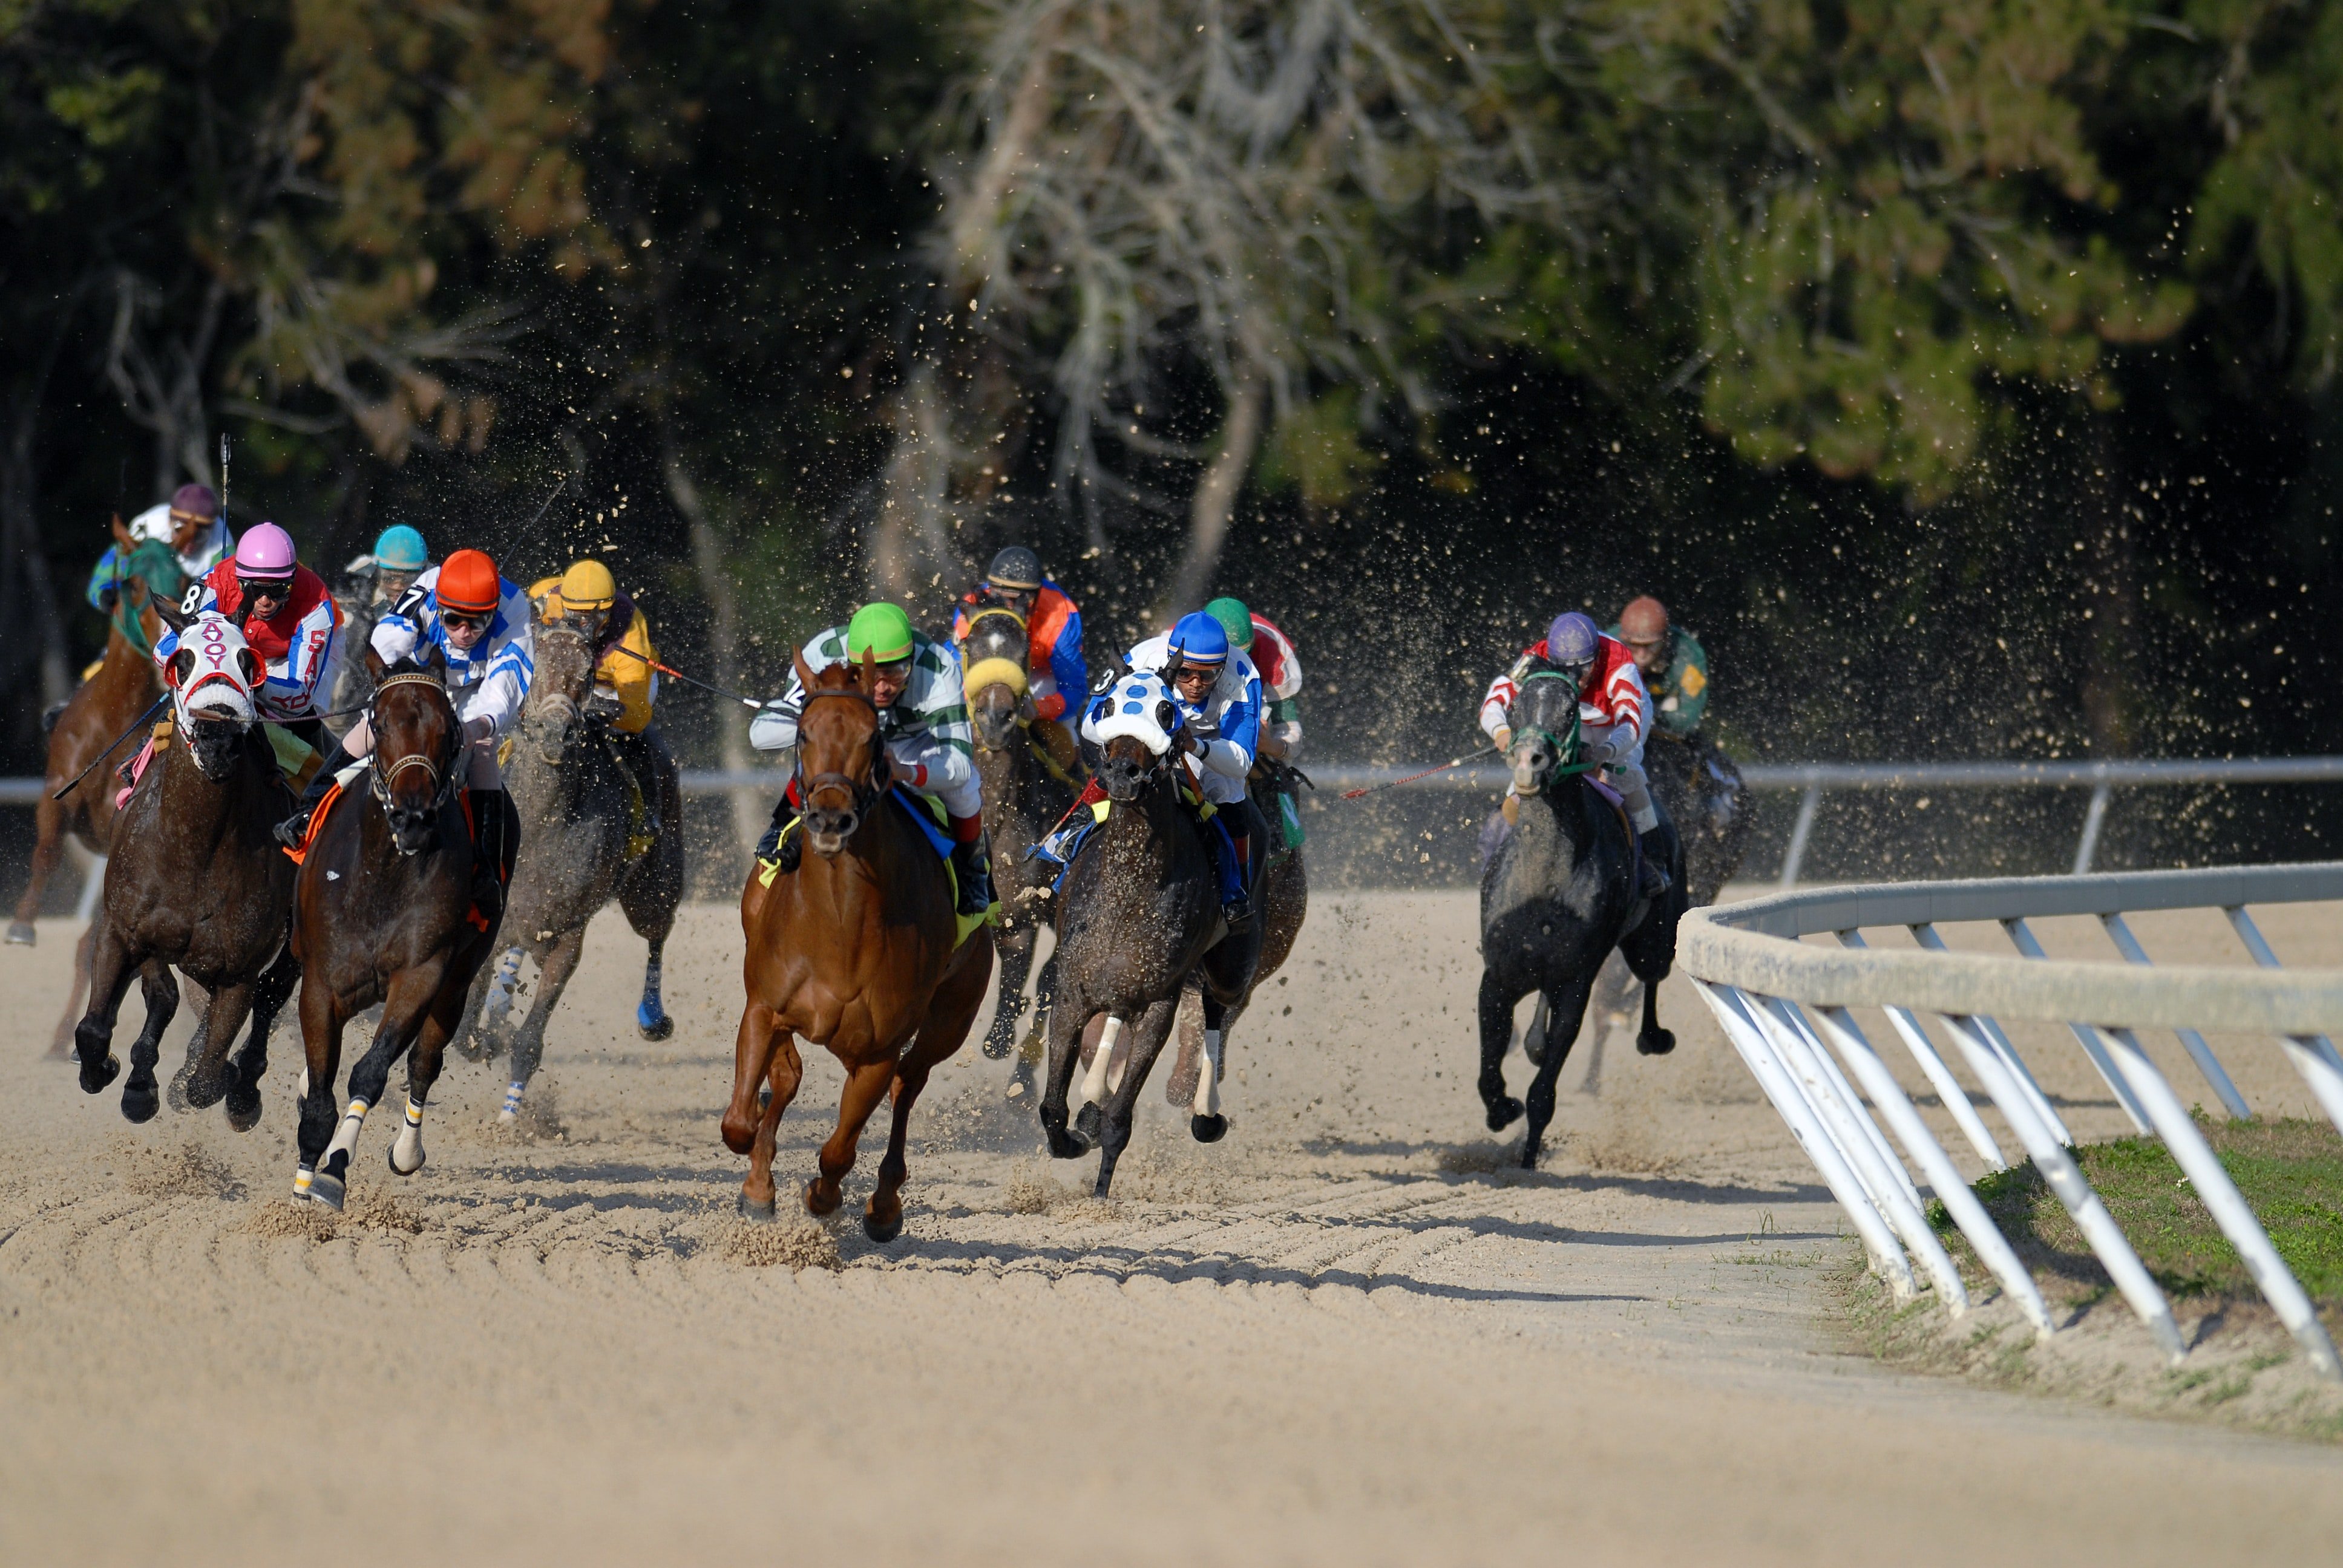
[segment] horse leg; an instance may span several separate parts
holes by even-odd
[[[1636,1043],[1639,1054],[1665,1055],[1674,1050],[1676,1042],[1673,1032],[1659,1026],[1657,1002],[1659,985],[1674,967],[1674,938],[1673,926],[1656,925],[1622,948],[1631,970],[1644,985],[1643,1015]]]
[[[301,984],[299,1010],[304,1040],[305,1065],[298,1088],[299,1111],[297,1131],[297,1166],[292,1200],[298,1204],[311,1200],[315,1170],[335,1131],[338,1105],[333,1089],[338,1074],[343,1033],[347,1022],[333,997],[330,984],[320,974],[305,970]]]
[[[982,1055],[995,1060],[1008,1059],[1016,1046],[1016,1027],[1027,1006],[1023,991],[1039,934],[1030,923],[1021,921],[1015,929],[999,933],[993,941],[1001,964],[995,1014],[981,1046]]]
[[[1190,1104],[1197,1095],[1199,1065],[1202,1059],[1204,1043],[1204,1010],[1200,1001],[1192,1007],[1192,999],[1202,999],[1202,988],[1183,988],[1176,1013],[1177,1047],[1174,1062],[1167,1077],[1165,1090],[1167,1103],[1176,1108]]]
[[[883,1244],[895,1239],[902,1228],[901,1188],[907,1178],[906,1142],[910,1112],[934,1065],[958,1050],[980,1008],[990,980],[991,953],[972,945],[963,950],[956,971],[948,971],[930,1001],[928,1012],[894,1076],[889,1144],[879,1170],[877,1185],[865,1209],[864,1230],[871,1241]]]
[[[134,1042],[121,1106],[125,1118],[136,1124],[152,1120],[161,1107],[155,1071],[161,1039],[178,1009],[181,992],[169,965],[150,958],[140,968],[140,979],[148,1013],[140,1034]]]
[[[387,1153],[387,1161],[394,1173],[408,1177],[421,1169],[427,1158],[421,1134],[423,1112],[442,1066],[446,1046],[468,1015],[468,987],[443,986],[415,1039],[408,1057],[407,1094],[401,1128]]]
[[[226,1114],[233,1130],[246,1132],[258,1121],[261,1109],[260,1085],[266,1071],[268,1041],[277,1019],[300,978],[301,967],[288,943],[261,977],[253,994],[251,1030],[246,1043],[235,1058],[233,1076],[226,1091]]]
[[[1075,1117],[1074,1131],[1086,1148],[1094,1145],[1099,1139],[1102,1104],[1121,1080],[1115,1074],[1114,1062],[1126,1020],[1111,1015],[1095,1017],[1083,1026],[1081,1049],[1090,1052],[1081,1087],[1081,1104]]]
[[[1549,992],[1554,1003],[1547,1051],[1534,1078],[1527,1095],[1527,1120],[1522,1163],[1523,1169],[1534,1170],[1542,1150],[1543,1137],[1555,1107],[1557,1080],[1583,1024],[1592,986],[1591,978],[1574,977],[1567,989],[1559,994]]]
[[[1522,1102],[1506,1094],[1502,1063],[1512,1037],[1513,1008],[1525,990],[1510,990],[1492,970],[1484,970],[1479,990],[1478,1010],[1482,1045],[1478,1090],[1484,1105],[1487,1127],[1493,1131],[1501,1131],[1524,1112]],[[1546,1055],[1555,1055],[1549,1044]]]
[[[721,1136],[726,1146],[738,1155],[750,1152],[760,1112],[757,1099],[759,1088],[767,1080],[778,1029],[778,1016],[769,1007],[752,998],[745,1008],[736,1035],[736,1070],[732,1095],[721,1122]],[[766,1181],[766,1205],[771,1204],[769,1180]]]
[[[1224,1006],[1206,986],[1201,992],[1202,1054],[1191,1103],[1192,1137],[1200,1143],[1216,1142],[1226,1133],[1229,1120],[1221,1112],[1220,1081],[1222,1073],[1227,1034],[1242,1005]]]
[[[227,1055],[253,1007],[257,980],[228,980],[211,992],[196,1043],[191,1045],[188,1062],[182,1071],[186,1106],[192,1110],[205,1110],[223,1099],[231,1081],[226,1066]]]
[[[1674,1049],[1676,1041],[1673,1032],[1660,1026],[1657,1010],[1658,985],[1648,982],[1644,986],[1643,1018],[1637,1039],[1637,1049],[1640,1054],[1655,1056],[1668,1054]]]
[[[27,884],[15,907],[5,940],[11,945],[35,945],[37,938],[36,920],[48,879],[52,876],[62,849],[65,829],[65,804],[51,798],[54,791],[44,788],[36,805],[36,838]]]
[[[569,979],[574,975],[582,956],[583,927],[558,937],[540,964],[538,990],[528,1015],[513,1036],[510,1081],[497,1120],[501,1125],[516,1121],[527,1086],[541,1064],[545,1033],[553,1011]]]
[[[1017,1061],[1007,1094],[1010,1099],[1020,1098],[1034,1090],[1039,1071],[1046,1059],[1047,1035],[1057,976],[1055,950],[1041,965],[1034,982],[1031,1022],[1018,1048]]]
[[[647,942],[648,950],[643,992],[637,1010],[637,1027],[643,1039],[658,1042],[672,1037],[675,1024],[662,1004],[663,953],[682,894],[682,864],[679,796],[674,790],[672,774],[663,774],[659,788],[662,819],[659,840],[622,880],[618,899],[632,930]]]
[[[344,1204],[348,1173],[366,1118],[387,1087],[390,1068],[416,1039],[437,1000],[447,970],[444,960],[434,960],[397,973],[387,989],[383,1014],[368,1050],[351,1069],[349,1102],[332,1135],[311,1184],[312,1199],[339,1211]]]
[[[842,1178],[854,1165],[860,1131],[894,1081],[898,1064],[891,1053],[858,1065],[850,1071],[841,1097],[837,1128],[818,1153],[818,1177],[805,1188],[804,1201],[809,1212],[820,1218],[837,1211],[842,1200]]]
[[[776,1216],[776,1188],[771,1175],[779,1124],[802,1081],[802,1063],[792,1031],[776,1028],[751,1149],[749,1173],[735,1203],[739,1213],[752,1220],[770,1222]]]
[[[85,926],[76,944],[67,1003],[58,1020],[48,1054],[51,1059],[65,1060],[70,1055],[75,1020],[80,1016],[90,988],[93,958],[99,927],[105,919],[102,909]]]
[[[100,938],[94,945],[87,1012],[75,1030],[75,1046],[80,1063],[80,1086],[85,1093],[101,1092],[120,1072],[121,1063],[109,1050],[122,1000],[137,967],[131,962],[126,947],[102,913],[92,927]]]
[[[1048,1016],[1051,1039],[1047,1081],[1038,1113],[1053,1159],[1074,1159],[1088,1151],[1090,1144],[1068,1131],[1067,1097],[1080,1057],[1081,1038],[1087,1021],[1087,1015],[1078,1017],[1081,1008],[1053,1002]]]
[[[1101,1157],[1094,1190],[1097,1199],[1109,1197],[1113,1172],[1131,1139],[1137,1101],[1150,1070],[1172,1030],[1178,1000],[1176,994],[1151,1004],[1137,1021],[1124,1075],[1104,1108],[1100,1142]],[[1101,1040],[1099,1059],[1104,1060],[1110,1053],[1112,1040]]]
[[[645,1040],[657,1042],[671,1038],[675,1023],[664,1008],[662,993],[664,934],[649,942],[642,991],[637,1011],[638,1031]]]
[[[464,1026],[455,1040],[456,1049],[469,1060],[483,1061],[509,1045],[508,1033],[524,948],[516,941],[494,951],[495,963],[484,962],[477,970],[468,992]]]

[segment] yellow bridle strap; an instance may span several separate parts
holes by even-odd
[[[967,669],[963,681],[964,692],[970,696],[989,686],[999,684],[1008,686],[1020,697],[1026,695],[1030,688],[1028,671],[1014,661],[1004,658],[993,657],[978,660]]]

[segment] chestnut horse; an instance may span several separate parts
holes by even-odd
[[[837,1211],[862,1129],[883,1096],[892,1091],[891,1134],[863,1221],[866,1234],[883,1244],[900,1233],[909,1116],[933,1067],[960,1047],[981,1004],[992,973],[992,944],[961,938],[949,869],[900,804],[889,799],[887,759],[866,658],[860,671],[838,664],[812,672],[799,655],[795,668],[806,697],[799,734],[796,779],[808,853],[793,874],[769,877],[761,864],[753,865],[741,898],[746,1004],[737,1034],[735,1083],[720,1128],[727,1147],[751,1159],[739,1203],[743,1215],[769,1220],[776,1211],[772,1165],[778,1124],[802,1081],[796,1035],[829,1048],[847,1071],[836,1131],[819,1153],[819,1174],[803,1191],[806,1209],[818,1217]]]
[[[93,767],[103,749],[117,739],[164,692],[152,654],[162,626],[154,606],[159,601],[176,602],[186,580],[176,556],[162,543],[135,544],[117,518],[114,524],[122,574],[116,587],[105,654],[94,674],[75,690],[49,729],[44,785],[35,810],[36,838],[28,882],[15,907],[5,938],[8,944],[33,946],[38,939],[35,920],[68,833],[96,856],[110,853],[119,781],[110,767]],[[82,1005],[96,924],[95,920],[79,939],[71,996],[56,1027],[49,1055],[62,1060]]]
[[[229,1121],[241,1131],[257,1121],[268,1032],[297,972],[285,943],[294,877],[271,832],[293,804],[273,750],[259,729],[253,695],[265,672],[234,623],[216,614],[186,618],[166,604],[161,612],[184,636],[169,668],[175,731],[146,769],[118,817],[116,850],[107,862],[93,958],[88,1011],[75,1031],[83,1090],[100,1092],[121,1070],[109,1049],[121,1002],[134,975],[143,982],[147,1011],[122,1097],[122,1112],[135,1123],[150,1120],[159,1108],[155,1070],[160,1040],[180,1001],[171,965],[209,990],[209,1001],[179,1087],[190,1107],[202,1108],[226,1098]],[[254,1032],[231,1073],[225,1059],[249,1011]]]
[[[377,683],[368,715],[376,746],[366,766],[366,784],[328,799],[317,812],[297,883],[292,948],[303,965],[300,1011],[306,1049],[294,1199],[342,1208],[352,1156],[367,1111],[383,1095],[391,1066],[410,1049],[404,1126],[387,1154],[393,1172],[411,1176],[424,1164],[421,1117],[449,1037],[461,1023],[471,980],[494,944],[496,922],[478,915],[471,900],[475,841],[468,824],[461,721],[444,683],[444,660],[435,646],[427,661],[386,666],[370,650],[367,657]],[[378,1001],[385,1007],[371,1046],[351,1070],[349,1105],[337,1125],[335,1084],[347,1022]],[[508,802],[505,844],[518,845],[518,825]]]

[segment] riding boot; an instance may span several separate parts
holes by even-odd
[[[788,827],[797,819],[798,814],[786,795],[777,804],[767,830],[758,842],[754,853],[756,860],[774,865],[780,875],[793,875],[800,863],[803,834],[785,834]]]
[[[501,914],[504,889],[502,875],[506,866],[507,797],[505,790],[474,789],[470,791],[474,868],[471,894],[474,906],[492,925]]]
[[[1639,896],[1655,900],[1666,893],[1672,885],[1664,867],[1664,850],[1656,828],[1638,835],[1640,859]]]
[[[966,916],[981,915],[996,901],[990,877],[989,849],[980,832],[976,838],[954,844],[950,857],[959,889],[958,913]]]
[[[297,804],[295,814],[277,825],[274,832],[279,842],[289,849],[298,849],[306,838],[313,813],[333,785],[337,773],[354,760],[337,739],[329,752],[321,761]]]
[[[1253,910],[1249,893],[1251,835],[1250,830],[1232,829],[1230,834],[1236,867],[1236,887],[1232,897],[1223,902],[1223,912],[1229,932],[1235,935],[1251,928],[1253,919]]]

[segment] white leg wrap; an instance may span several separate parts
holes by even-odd
[[[522,958],[522,950],[517,945],[507,949],[500,959],[483,1002],[482,1010],[485,1019],[500,1019],[509,1011],[514,1002],[517,981]]]
[[[402,1174],[413,1174],[422,1167],[426,1155],[420,1131],[424,1107],[410,1094],[406,1103],[402,1128],[395,1142],[391,1157],[392,1168]]]
[[[300,1073],[297,1099],[306,1099],[309,1091],[310,1081],[308,1071],[306,1065]]]
[[[1201,1063],[1197,1088],[1192,1105],[1193,1113],[1200,1116],[1214,1116],[1220,1113],[1221,1102],[1218,1086],[1223,1050],[1222,1030],[1208,1029],[1204,1032],[1204,1060]]]
[[[353,1152],[370,1105],[364,1099],[354,1096],[326,1152],[325,1160],[329,1165],[334,1154],[338,1151],[347,1155]]]
[[[315,1173],[313,1167],[306,1164],[297,1165],[294,1186],[293,1202],[305,1203],[310,1201],[311,1190]]]
[[[518,1119],[526,1086],[522,1081],[512,1081],[509,1085],[498,1118],[499,1123],[510,1123]]]
[[[1101,1103],[1107,1092],[1110,1061],[1123,1025],[1121,1019],[1110,1015],[1103,1027],[1091,1064],[1085,1076],[1082,1087],[1082,1104]]]

